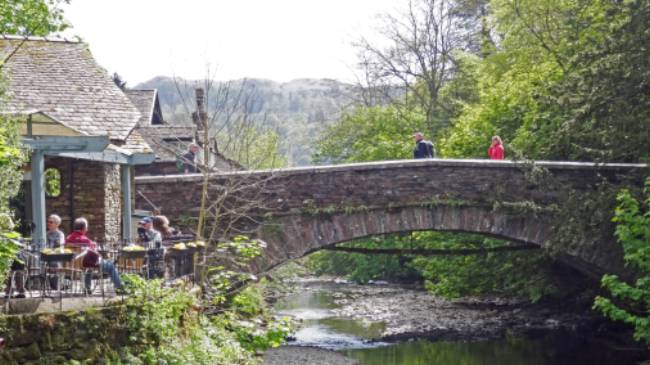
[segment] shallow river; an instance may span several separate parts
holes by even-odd
[[[468,342],[456,341],[452,342],[423,340],[395,343],[378,342],[370,340],[379,337],[384,329],[384,324],[380,322],[370,322],[337,316],[335,298],[345,295],[329,287],[312,290],[301,290],[279,301],[275,307],[277,314],[289,316],[302,320],[302,325],[288,346],[312,346],[339,351],[347,356],[357,359],[361,365],[433,365],[438,364],[485,365],[512,365],[517,364],[540,365],[577,365],[588,364],[617,365],[634,364],[633,359],[626,359],[623,354],[607,350],[605,346],[562,333],[556,333],[535,339],[522,339],[508,338],[495,340]]]

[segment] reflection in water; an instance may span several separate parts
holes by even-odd
[[[380,344],[367,341],[380,336],[384,329],[384,324],[355,320],[348,318],[337,318],[331,310],[337,307],[331,294],[323,291],[309,291],[305,290],[286,298],[275,305],[276,313],[282,316],[290,316],[303,321],[299,330],[294,334],[295,340],[290,344],[301,346],[314,346],[331,349],[363,348]]]
[[[531,365],[621,365],[634,363],[632,359],[624,359],[614,353],[582,343],[571,343],[571,340],[565,341],[558,347],[551,346],[551,342],[516,339],[504,339],[502,340],[475,342],[436,342],[422,341],[410,342],[375,348],[346,350],[346,355],[360,360],[360,365],[446,365],[450,364],[467,365],[518,365],[522,364]]]
[[[330,310],[338,307],[334,303],[332,286],[318,290],[303,290],[277,303],[275,307],[276,314],[290,316],[302,320],[302,327],[294,334],[295,340],[289,345],[310,346],[339,350],[351,357],[358,359],[362,365],[523,365],[631,365],[640,359],[625,359],[621,354],[565,333],[553,333],[546,338],[536,340],[509,338],[499,340],[475,342],[441,342],[419,341],[391,344],[369,341],[370,339],[379,337],[384,329],[384,324],[380,322],[370,322],[338,317]],[[342,292],[346,289],[342,287],[338,291]]]

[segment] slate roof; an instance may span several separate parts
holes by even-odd
[[[127,151],[131,154],[136,153],[144,154],[148,154],[153,153],[153,150],[147,142],[146,140],[137,129],[133,129],[129,135],[124,143],[119,145],[119,148],[123,149]]]
[[[3,67],[8,83],[8,102],[4,111],[15,113],[23,113],[27,110],[38,110],[48,114],[65,125],[85,135],[109,135],[111,140],[124,143],[141,116],[138,110],[124,93],[113,82],[107,72],[96,63],[87,45],[83,42],[36,37],[29,37]],[[0,35],[0,58],[12,51],[23,41],[23,37]]]
[[[167,125],[151,125],[153,126],[139,127],[136,129],[145,139],[156,155],[156,161],[165,162],[175,161],[178,153],[182,154],[187,152],[188,145],[192,142],[194,130],[190,127]]]
[[[157,89],[149,90],[136,90],[130,89],[124,91],[127,96],[142,115],[138,122],[138,126],[143,126],[150,125],[153,115],[155,105],[155,101],[157,97]]]

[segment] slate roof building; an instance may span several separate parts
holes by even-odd
[[[178,174],[183,172],[178,169],[177,163],[178,157],[186,153],[190,144],[196,141],[197,127],[193,124],[168,123],[164,120],[157,91],[158,90],[125,90],[126,94],[141,113],[136,129],[145,139],[154,152],[156,159],[149,165],[138,165],[135,170],[136,176]],[[212,151],[210,156],[211,166],[220,171],[243,170],[241,165],[217,152]],[[202,153],[199,153],[198,159],[202,160]]]
[[[44,242],[45,215],[55,213],[63,217],[62,229],[80,215],[89,219],[90,237],[102,241],[113,241],[132,238],[131,216],[132,208],[131,190],[134,166],[153,162],[154,154],[146,139],[136,127],[139,121],[144,117],[128,96],[114,83],[106,71],[97,64],[84,42],[38,37],[23,37],[0,35],[0,59],[12,55],[0,68],[5,79],[7,100],[0,105],[0,112],[5,116],[19,119],[22,145],[31,150],[30,164],[25,175],[25,188],[30,191],[25,207],[25,220],[34,224],[33,240]],[[58,194],[46,194],[45,169],[52,169],[59,177],[60,189],[54,189]]]

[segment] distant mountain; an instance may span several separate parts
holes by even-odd
[[[299,79],[284,83],[261,79],[231,80],[228,88],[236,91],[243,90],[248,95],[254,95],[247,107],[249,115],[258,122],[275,129],[279,134],[283,143],[282,149],[292,166],[309,165],[314,142],[324,127],[336,121],[344,109],[352,105],[357,92],[355,86],[329,79]],[[206,81],[182,80],[159,76],[136,86],[135,89],[158,89],[164,118],[172,123],[179,124],[190,123],[188,113],[194,110],[194,88]],[[208,99],[208,105],[216,105],[218,97],[214,91]],[[227,83],[219,83],[211,87],[216,90]]]

